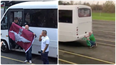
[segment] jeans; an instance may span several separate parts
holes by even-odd
[[[91,46],[95,45],[95,42],[91,41],[90,40]]]
[[[32,59],[32,53],[31,55],[32,50],[32,46],[26,53],[25,56],[26,54],[26,60],[28,60],[28,61]]]
[[[42,50],[41,52],[41,58],[43,62],[43,64],[49,64],[48,55],[49,52],[44,52],[44,54]]]

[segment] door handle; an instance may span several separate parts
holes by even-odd
[[[5,36],[8,37],[8,35]]]

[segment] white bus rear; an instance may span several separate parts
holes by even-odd
[[[86,33],[93,31],[92,30],[92,17],[91,13],[92,11],[90,7],[89,6],[81,5],[59,5],[59,9],[58,7],[59,13],[59,24],[58,22],[59,28],[59,41],[64,42],[72,41],[76,41],[82,39]]]
[[[14,17],[18,17],[19,19],[19,25],[20,23],[22,27],[24,27],[26,23],[27,24],[29,25],[29,29],[37,35],[37,39],[36,37],[35,40],[32,46],[32,53],[35,54],[39,54],[41,53],[37,53],[41,51],[41,43],[39,41],[39,35],[41,34],[42,30],[47,30],[47,34],[50,39],[49,51],[49,55],[50,57],[54,57],[57,58],[58,54],[57,52],[58,48],[58,41],[57,36],[58,38],[57,34],[58,36],[57,20],[57,11],[58,5],[57,1],[53,1],[48,2],[26,2],[17,4],[12,6],[8,8],[2,18],[1,23],[1,40],[5,42],[3,44],[1,50],[1,51],[6,52],[9,50],[23,51],[23,50],[11,49],[11,47],[12,43],[9,43],[8,30],[10,28],[9,25],[11,23],[14,21]]]

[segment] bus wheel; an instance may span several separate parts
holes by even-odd
[[[1,48],[1,51],[4,52],[8,52],[9,50],[8,45],[6,41],[3,41]],[[1,39],[1,41],[2,41],[2,40]]]

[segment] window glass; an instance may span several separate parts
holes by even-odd
[[[57,9],[31,9],[33,10],[29,9],[31,10],[27,9],[24,11],[24,24],[28,24],[29,26],[36,27],[42,27],[53,28],[57,28]]]
[[[23,21],[21,20],[23,20],[22,17],[22,11],[10,11],[9,14],[9,18],[10,16],[9,20],[9,24],[12,24],[10,23],[14,22],[14,18],[17,17],[18,17],[18,23],[21,27]]]
[[[90,17],[91,15],[91,10],[87,8],[79,8],[78,12],[78,16],[81,17]]]
[[[72,23],[72,10],[59,10],[59,22],[68,23]]]
[[[1,30],[9,29],[8,28],[8,24],[7,19],[7,15],[5,15],[1,22]]]

